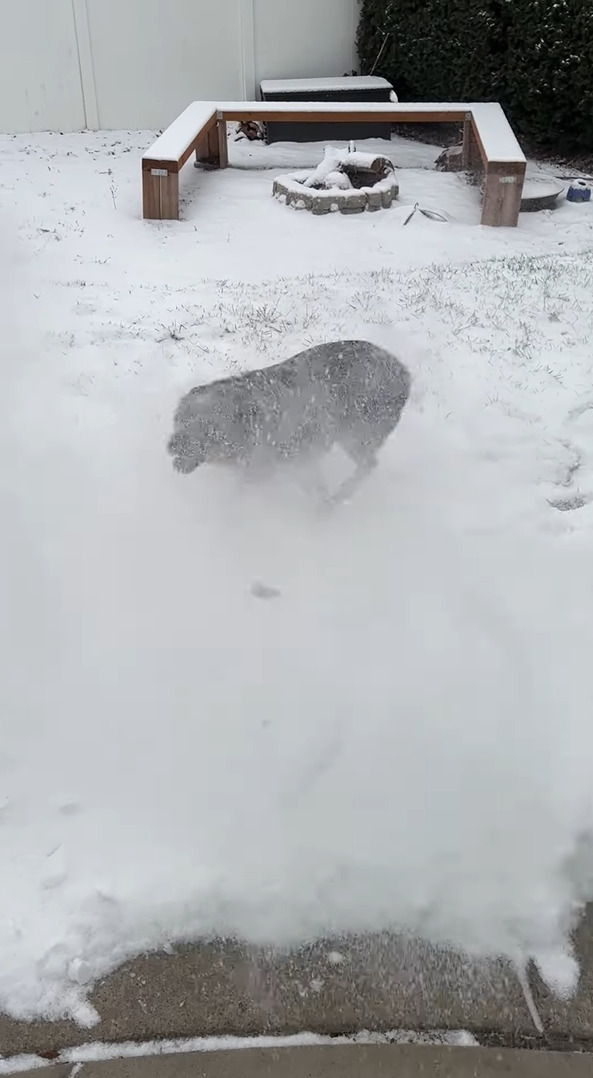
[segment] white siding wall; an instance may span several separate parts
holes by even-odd
[[[168,124],[194,99],[236,99],[242,97],[240,74],[241,42],[237,0],[87,0],[89,28],[92,49],[99,127],[128,129],[159,127]]]
[[[358,18],[358,2],[352,0],[253,0],[255,31],[255,72],[257,84],[264,78],[284,78],[340,76],[356,67],[355,35]]]
[[[83,127],[85,122],[72,0],[0,0],[0,131],[11,132],[48,130],[73,130]]]
[[[86,127],[114,129],[159,128],[168,124],[192,99],[239,99],[252,97],[261,78],[339,75],[355,66],[354,39],[359,0],[0,0],[0,130],[7,133],[46,130],[70,131]]]

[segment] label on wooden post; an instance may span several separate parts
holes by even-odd
[[[165,169],[154,169],[154,168],[150,170],[152,176],[163,177],[167,177],[169,172]]]
[[[499,176],[499,183],[516,183],[518,178],[519,177],[512,175],[514,176]]]

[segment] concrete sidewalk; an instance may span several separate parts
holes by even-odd
[[[504,962],[481,962],[402,936],[382,934],[326,940],[288,955],[220,940],[179,948],[173,953],[147,955],[127,963],[95,987],[90,997],[101,1018],[93,1029],[82,1029],[70,1022],[17,1022],[0,1015],[0,1053],[4,1056],[39,1054],[52,1059],[63,1049],[91,1042],[115,1043],[216,1036],[288,1035],[308,1031],[324,1035],[351,1034],[364,1030],[379,1032],[394,1030],[468,1030],[483,1045],[511,1047],[567,1048],[580,1047],[593,1051],[593,907],[589,908],[575,936],[583,976],[576,997],[567,1004],[553,998],[532,969],[529,983],[543,1029],[538,1029],[515,970]]]
[[[124,965],[94,989],[90,997],[102,1020],[91,1029],[81,1029],[70,1022],[15,1022],[0,1015],[0,1043],[3,1055],[50,1052],[92,1041],[116,1042],[232,1035],[245,1036],[310,1032],[330,1035],[368,1030],[459,1030],[492,1034],[508,1045],[520,1044],[538,1035],[514,969],[502,962],[478,962],[415,940],[386,934],[328,940],[287,955],[221,941],[180,948],[172,954],[149,954]]]
[[[124,1059],[85,1064],[76,1073],[77,1078],[432,1078],[584,1078],[589,1078],[593,1072],[593,1056],[574,1053],[563,1054],[524,1050],[432,1047],[409,1045],[352,1046],[257,1049]],[[35,1070],[20,1078],[39,1078],[40,1074],[47,1073],[49,1078],[71,1078],[73,1067],[69,1064],[52,1068],[46,1072]]]

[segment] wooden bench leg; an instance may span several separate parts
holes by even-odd
[[[160,210],[160,184],[158,176],[154,176],[151,170],[142,168],[143,214],[143,219],[160,219],[161,215]]]
[[[227,128],[226,120],[219,120],[216,127],[217,140],[218,144],[218,168],[228,168],[228,151]]]
[[[195,151],[196,165],[206,165],[212,167],[216,167],[216,161],[218,154],[217,130],[215,125],[205,134],[198,144]]]
[[[481,221],[482,225],[498,227],[516,227],[518,222],[526,166],[524,162],[512,162],[507,164],[499,163],[493,163],[486,166],[484,197]]]
[[[212,126],[197,146],[195,154],[196,158],[196,165],[206,165],[212,168],[228,168],[228,147],[225,121],[218,121],[218,123]]]
[[[143,219],[166,220],[179,220],[179,177],[177,172],[169,172],[165,169],[143,167],[142,171],[143,193]]]
[[[463,128],[462,168],[466,171],[478,171],[483,168],[480,151],[474,129],[471,114],[467,114]]]

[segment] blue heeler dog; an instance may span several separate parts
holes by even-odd
[[[315,346],[275,365],[193,388],[180,402],[174,417],[174,432],[167,446],[175,468],[186,475],[204,463],[220,463],[244,466],[260,474],[285,461],[314,461],[338,444],[357,466],[354,476],[341,485],[333,500],[346,496],[376,464],[376,454],[396,426],[409,396],[411,381],[408,370],[394,355],[366,341],[339,341]]]

